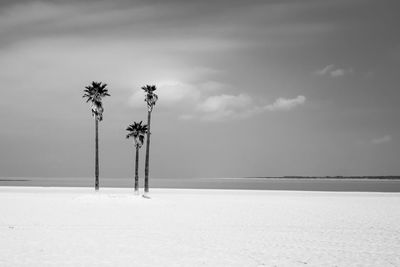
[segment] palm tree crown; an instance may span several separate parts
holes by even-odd
[[[145,135],[147,132],[147,125],[142,125],[142,121],[138,122],[140,123],[134,122],[134,124],[129,125],[126,130],[129,132],[126,137],[127,138],[133,137],[134,139],[135,145],[137,148],[141,148],[144,142]]]
[[[153,92],[157,89],[155,85],[147,85],[142,87],[141,87],[147,94],[146,93],[145,101],[147,102],[148,110],[151,112],[153,108],[153,107],[158,99],[158,96]]]
[[[106,96],[111,96],[108,92],[107,85],[106,83],[99,82],[95,82],[93,81],[91,85],[85,87],[83,98],[87,98],[87,102],[91,102],[92,104],[92,114],[97,120],[101,121],[103,117],[103,113],[104,109],[102,105],[102,98]]]

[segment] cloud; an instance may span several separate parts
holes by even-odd
[[[340,68],[339,68],[332,64],[330,64],[319,70],[317,70],[314,72],[316,75],[323,76],[328,75],[333,78],[341,77],[352,73],[354,72],[352,68],[346,68],[348,69]]]
[[[334,65],[327,65],[327,66],[319,70],[317,70],[316,69],[315,74],[320,75],[325,75],[329,73],[334,67]]]
[[[392,137],[389,135],[384,135],[384,136],[377,138],[371,140],[372,145],[373,144],[378,144],[376,145],[380,144],[387,143],[391,141],[392,141]]]
[[[306,100],[306,97],[300,95],[295,98],[289,99],[283,98],[279,98],[272,104],[267,106],[266,109],[270,110],[270,111],[289,110],[290,110],[296,107],[297,106],[304,104]]]
[[[237,96],[224,94],[222,95],[212,96],[208,97],[205,101],[198,106],[198,109],[204,112],[217,112],[231,108],[240,108],[245,107],[251,103],[252,102],[251,98],[247,95],[245,94],[241,94]]]
[[[242,93],[237,95],[225,94],[208,96],[201,101],[196,105],[196,109],[188,113],[181,115],[179,118],[183,120],[188,120],[199,119],[205,121],[221,121],[241,119],[245,119],[269,111],[289,111],[296,107],[305,103],[306,97],[300,95],[295,98],[289,99],[283,98],[279,98],[271,104],[261,106],[256,104],[254,100],[250,95]]]
[[[202,113],[201,117],[205,120],[219,120],[238,117],[245,112],[248,108],[252,106],[252,101],[251,97],[245,94],[233,95],[221,94],[223,95],[219,95],[211,96],[207,98],[197,106],[197,110]]]
[[[330,74],[332,77],[337,77],[344,76],[346,71],[343,69],[338,69],[331,71]]]

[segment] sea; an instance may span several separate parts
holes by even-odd
[[[266,178],[176,178],[149,178],[150,188],[173,188],[196,189],[219,189],[252,190],[282,190],[305,191],[332,191],[355,192],[400,192],[400,179],[356,178],[328,178],[324,177],[302,178],[286,178],[282,177]],[[73,177],[55,178],[33,177],[0,177],[0,186],[23,186],[46,187],[94,187],[94,177]],[[100,187],[133,188],[134,182],[134,178],[104,178],[100,177]],[[140,179],[140,187],[143,188],[143,179]]]

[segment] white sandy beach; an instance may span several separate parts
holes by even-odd
[[[133,195],[132,189],[102,189],[96,194],[92,188],[56,188],[0,187],[0,266],[400,266],[400,193],[357,193],[278,191],[155,189],[151,191],[152,200]]]

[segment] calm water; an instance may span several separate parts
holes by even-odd
[[[377,192],[400,192],[400,180],[364,179],[339,179],[325,178],[311,179],[301,178],[297,179],[289,178],[203,178],[171,179],[160,179],[150,178],[150,188],[176,188],[199,189],[237,189],[260,190],[289,190],[312,191],[354,191]],[[94,187],[94,178],[0,178],[0,186],[16,186],[71,187]],[[100,187],[133,187],[133,178],[100,178]],[[143,187],[143,178],[140,181],[140,187]]]

